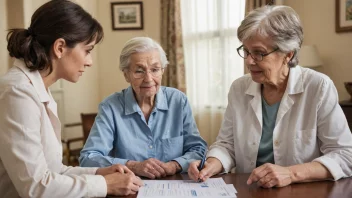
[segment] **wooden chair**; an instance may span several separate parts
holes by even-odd
[[[89,113],[87,114],[81,113],[81,123],[72,124],[68,127],[73,126],[77,126],[81,125],[83,130],[83,137],[81,137],[69,139],[66,141],[67,147],[67,157],[68,165],[72,166],[76,166],[79,165],[79,161],[78,161],[80,154],[81,149],[82,151],[82,147],[73,149],[71,144],[76,142],[80,142],[84,143],[81,145],[84,145],[89,135],[91,129],[94,123],[97,113]],[[67,127],[68,125],[64,126]]]

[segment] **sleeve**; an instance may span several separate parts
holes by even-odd
[[[233,102],[235,94],[234,89],[234,84],[233,84],[229,92],[228,97],[228,103],[220,130],[215,142],[210,146],[209,151],[207,155],[207,157],[212,157],[216,158],[221,162],[224,169],[224,172],[230,172],[230,171],[235,165],[235,152],[234,148],[233,129],[233,124],[234,117],[233,119],[234,113]]]
[[[86,142],[84,147],[81,152],[79,160],[81,166],[86,167],[105,167],[110,166],[114,164],[121,164],[125,165],[128,159],[115,158],[108,155],[113,148],[115,146],[113,145],[115,137],[115,130],[113,118],[115,116],[113,111],[109,107],[102,102],[99,106],[99,111]]]
[[[332,81],[329,79],[324,81],[321,88],[322,92],[318,105],[317,116],[318,114],[317,122],[318,138],[320,142],[320,150],[323,154],[322,156],[314,160],[324,165],[330,172],[335,180],[337,180],[344,177],[348,177],[352,175],[352,137],[351,132],[348,126],[346,118],[338,102],[338,94],[336,89]]]
[[[106,196],[107,192],[107,188],[105,180],[102,176],[92,175],[72,175],[68,174],[64,175],[60,173],[54,172],[49,169],[44,155],[41,134],[46,132],[41,130],[42,112],[40,107],[41,103],[36,98],[36,92],[31,84],[23,86],[11,87],[0,95],[0,151],[0,155],[2,163],[7,174],[10,178],[20,197],[91,197]],[[95,172],[92,170],[87,173]],[[50,144],[50,142],[45,143]]]
[[[182,112],[183,120],[183,155],[174,159],[173,160],[178,162],[182,168],[182,172],[187,172],[190,163],[195,160],[201,160],[203,156],[207,149],[207,144],[200,135],[196,124],[193,116],[191,108],[186,96],[184,94],[182,99],[183,105],[182,109],[183,108]]]

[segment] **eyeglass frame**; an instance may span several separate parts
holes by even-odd
[[[257,53],[261,55],[261,60],[256,60],[252,55],[252,53],[242,47],[245,45],[242,44],[241,46],[236,49],[238,53],[238,55],[244,59],[247,59],[249,54],[255,62],[259,62],[263,60],[264,58],[265,57],[279,50],[279,48],[277,48],[270,52],[266,53]],[[241,48],[248,53],[246,58],[242,56],[241,55],[239,51]]]
[[[159,77],[163,75],[164,71],[164,67],[160,67],[156,68],[153,68],[145,70],[142,71],[144,72],[142,77],[138,78],[135,77],[135,72],[138,70],[133,71],[130,69],[125,69],[127,70],[131,72],[132,72],[132,76],[136,79],[143,79],[145,78],[147,73],[148,73],[152,74],[150,75],[154,77]],[[151,73],[151,69],[160,69],[161,73],[162,71],[161,75],[157,76],[155,76]]]

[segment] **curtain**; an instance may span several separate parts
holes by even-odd
[[[244,68],[243,60],[237,53],[236,48],[241,45],[237,38],[237,28],[244,17],[245,9],[245,0],[181,0],[181,5],[183,37],[185,56],[187,95],[190,102],[197,125],[202,136],[209,144],[214,142],[218,134],[221,124],[224,112],[227,105],[227,94],[233,81],[244,74],[243,68]]]
[[[163,75],[162,83],[163,85],[176,88],[186,93],[185,67],[184,64],[184,59],[182,37],[181,15],[180,8],[180,0],[161,0],[161,45],[165,51],[168,58],[169,64],[165,71]]]

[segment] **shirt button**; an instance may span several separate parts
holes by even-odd
[[[255,141],[254,143],[253,141],[252,145],[256,145]]]
[[[148,147],[151,149],[154,147],[151,145]]]
[[[252,160],[251,165],[254,165],[254,162]]]

